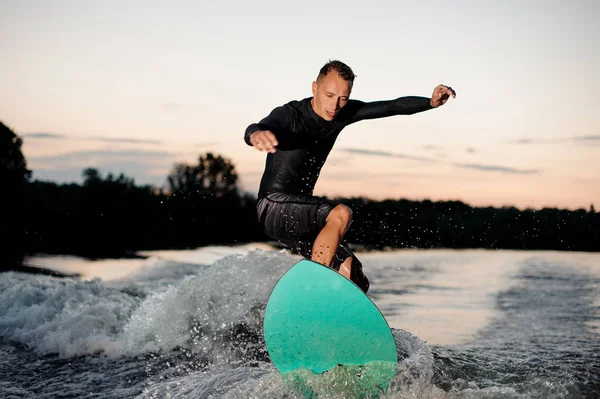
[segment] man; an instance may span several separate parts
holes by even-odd
[[[321,169],[339,134],[347,125],[363,120],[399,115],[408,115],[436,108],[446,103],[450,96],[455,97],[455,92],[448,86],[440,85],[435,88],[431,98],[410,96],[388,101],[380,101],[367,103],[349,99],[355,76],[350,67],[339,61],[330,61],[322,67],[316,80],[312,85],[312,97],[290,102],[273,110],[269,115],[258,123],[249,125],[245,133],[245,142],[258,150],[268,152],[265,169],[260,185],[257,205],[258,217],[267,235],[296,250],[306,258],[333,268],[358,285],[366,293],[370,284],[362,270],[362,265],[342,239],[351,224],[352,212],[347,206],[325,198],[312,196]]]

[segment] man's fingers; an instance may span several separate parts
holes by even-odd
[[[275,139],[273,135],[265,135],[267,134],[260,136],[257,141],[262,147],[268,150],[275,147],[277,145],[277,141]]]
[[[271,145],[261,141],[257,141],[255,145],[254,146],[260,151],[268,151],[273,148],[272,147]]]
[[[263,142],[259,144],[261,145],[260,149],[266,151],[270,152],[274,152],[274,148],[271,144],[270,142]]]
[[[454,89],[450,86],[446,85],[439,85],[440,89],[448,94],[448,95],[453,97],[454,98],[456,97],[456,93]]]
[[[454,97],[456,96],[456,92],[455,91],[451,86],[441,84],[436,87],[435,91],[441,95],[445,93]]]
[[[277,139],[273,133],[269,131],[265,131],[264,134],[264,138],[265,142],[274,147],[278,145]]]
[[[257,132],[251,136],[251,143],[257,150],[261,151],[276,152],[274,147],[278,144],[275,136],[271,132],[267,131],[261,131]]]

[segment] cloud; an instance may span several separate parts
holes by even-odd
[[[67,153],[48,156],[36,157],[31,157],[30,160],[37,162],[54,162],[61,163],[75,161],[88,161],[92,159],[99,159],[109,161],[119,159],[124,159],[131,160],[136,159],[140,161],[148,161],[156,159],[162,159],[172,157],[178,154],[173,152],[163,151],[128,150],[127,150],[94,150],[90,151],[76,151]]]
[[[84,169],[89,167],[98,169],[103,174],[111,173],[115,175],[124,174],[128,177],[133,178],[139,184],[150,184],[156,186],[163,185],[169,172],[176,160],[177,153],[165,151],[119,150],[114,151],[108,150],[98,150],[94,151],[76,151],[63,154],[30,158],[28,163],[32,166],[34,179],[55,181],[59,183],[74,182],[82,182],[81,174]]]
[[[525,145],[529,144],[533,144],[534,140],[533,139],[529,139],[521,138],[523,139],[511,140],[507,142],[510,144],[521,144]]]
[[[582,136],[566,137],[561,138],[551,139],[521,138],[522,139],[512,140],[508,141],[509,144],[524,145],[549,144],[577,143],[600,143],[600,135],[586,135]]]
[[[26,133],[21,136],[25,137],[43,139],[68,139],[88,141],[96,141],[112,143],[142,144],[156,144],[154,145],[162,144],[162,141],[158,140],[148,140],[132,138],[116,138],[97,136],[90,136],[86,137],[76,136],[72,136],[60,134],[48,133]]]
[[[49,139],[64,139],[68,137],[68,136],[58,134],[50,133],[26,133],[21,135],[24,137],[36,138]]]
[[[425,145],[421,147],[426,150],[432,150],[439,151],[443,150],[443,147],[438,146],[434,145]]]
[[[94,137],[89,139],[92,140],[105,142],[118,143],[141,144],[159,144],[163,143],[162,141],[158,140],[144,140],[140,139],[122,138],[109,138],[98,137]]]
[[[513,140],[509,140],[508,143],[510,144],[525,145],[546,144],[552,144],[563,143],[567,140],[565,139],[544,139],[524,138],[520,138],[522,139]]]
[[[162,108],[166,111],[170,111],[170,112],[178,110],[180,108],[180,104],[176,102],[169,102],[162,104]]]
[[[371,181],[380,180],[397,180],[403,178],[430,179],[445,179],[449,176],[443,173],[420,173],[400,171],[392,171],[388,172],[374,171],[373,172],[367,171],[354,171],[332,170],[331,169],[323,176],[325,180],[327,179],[335,179],[335,181],[349,181],[366,180]]]
[[[455,163],[454,165],[461,168],[480,170],[478,171],[494,172],[510,174],[536,174],[540,172],[540,170],[534,169],[518,169],[509,167],[501,166],[471,164]]]
[[[444,147],[439,146],[435,145],[424,145],[420,147],[427,151],[436,151],[436,157],[441,158],[447,158],[447,154],[443,151],[445,151]],[[465,151],[470,154],[474,154],[478,151],[473,147],[467,147]]]
[[[586,136],[577,136],[572,138],[573,141],[580,142],[600,142],[600,135],[588,135]]]
[[[383,151],[371,150],[358,149],[352,148],[344,148],[340,150],[342,151],[362,155],[383,157],[387,157],[405,159],[414,160],[424,162],[439,162],[436,160],[431,158],[402,154]]]
[[[21,136],[36,139],[68,139],[86,141],[91,141],[109,143],[136,144],[143,144],[160,145],[165,143],[163,140],[152,140],[132,138],[120,138],[97,136],[84,136],[86,137],[51,133],[26,133]],[[222,143],[215,141],[209,142],[200,142],[192,144],[195,147],[219,146]]]
[[[510,167],[491,165],[483,165],[468,163],[453,163],[454,166],[466,169],[473,169],[485,172],[495,173],[516,174],[536,174],[541,172],[537,169],[519,169]],[[442,163],[448,163],[446,162],[424,157],[406,155],[382,151],[357,149],[351,148],[346,148],[342,151],[364,155],[384,157],[389,157],[414,160],[423,162]],[[473,148],[468,148],[466,152],[475,152]]]

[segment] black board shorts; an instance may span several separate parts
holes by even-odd
[[[325,225],[329,213],[340,203],[326,198],[306,195],[279,193],[270,193],[261,197],[257,204],[257,210],[260,223],[263,227],[266,234],[292,249],[307,259],[311,259],[313,245],[317,236]],[[370,284],[363,272],[361,263],[350,249],[347,243],[342,240],[333,258],[331,267],[338,272],[341,265],[348,257],[352,257],[351,280],[366,293]]]

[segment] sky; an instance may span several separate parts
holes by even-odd
[[[363,121],[345,128],[331,153],[315,189],[315,195],[422,200],[458,200],[474,206],[514,206],[522,209],[552,207],[575,209],[600,205],[600,115],[597,98],[600,87],[600,23],[600,2],[593,0],[570,1],[507,0],[503,2],[461,1],[348,1],[340,2],[224,1],[4,0],[0,3],[0,119],[24,139],[22,150],[35,179],[59,182],[82,182],[81,172],[88,167],[98,168],[103,175],[124,173],[138,184],[166,186],[166,178],[176,163],[194,164],[202,153],[213,152],[232,160],[238,173],[242,190],[256,194],[266,156],[245,144],[242,137],[247,126],[260,120],[279,105],[311,96],[311,84],[323,64],[334,58],[349,64],[357,75],[351,97],[367,102],[413,95],[430,97],[437,84],[451,85],[458,95],[440,108],[413,115]]]

